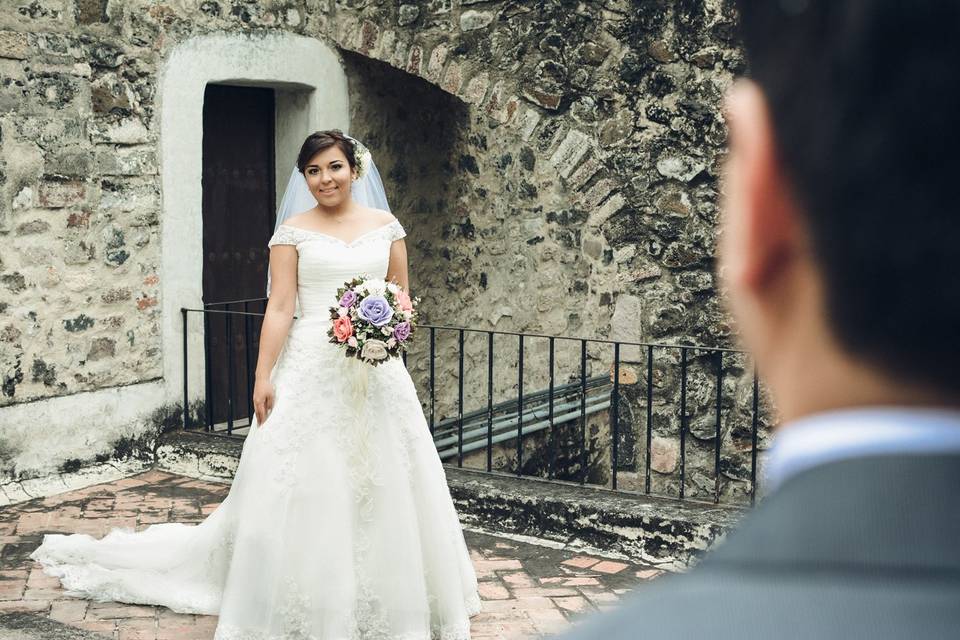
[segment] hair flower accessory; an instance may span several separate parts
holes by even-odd
[[[344,136],[352,142],[354,146],[355,163],[355,169],[357,173],[357,180],[361,179],[366,173],[371,155],[369,150],[360,142],[356,139],[350,136]]]

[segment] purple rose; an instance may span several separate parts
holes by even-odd
[[[398,341],[405,341],[409,336],[411,331],[411,327],[410,322],[404,321],[398,324],[394,327],[393,336]]]
[[[344,307],[349,307],[354,304],[357,298],[357,294],[351,289],[347,289],[345,293],[342,296],[339,301],[339,306]]]
[[[381,295],[370,295],[363,299],[359,306],[359,316],[375,326],[379,327],[385,325],[390,321],[393,315],[393,310],[385,298]]]

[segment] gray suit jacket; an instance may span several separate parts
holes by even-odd
[[[960,638],[960,454],[950,455],[873,456],[835,462],[812,468],[792,478],[761,503],[724,542],[708,553],[698,566],[685,575],[663,577],[634,590],[616,610],[582,621],[562,640],[657,638],[728,638],[740,640],[752,638]]]

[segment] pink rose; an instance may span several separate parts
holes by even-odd
[[[401,289],[395,296],[400,307],[404,311],[413,311],[413,305],[409,296],[406,290]]]
[[[333,321],[333,329],[336,339],[341,343],[346,341],[353,335],[353,327],[349,317],[344,316],[340,317]]]

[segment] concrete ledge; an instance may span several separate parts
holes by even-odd
[[[0,507],[40,497],[44,497],[116,480],[149,470],[154,464],[136,459],[130,460],[117,460],[89,465],[68,473],[53,473],[29,479],[0,483]]]
[[[448,483],[463,525],[474,529],[498,533],[510,533],[557,541],[569,548],[581,548],[588,553],[597,553],[675,570],[687,567],[704,551],[732,528],[745,511],[734,508],[712,506],[644,496],[638,496],[569,484],[447,467]]]
[[[481,532],[530,536],[553,541],[588,552],[656,565],[666,569],[682,569],[692,563],[700,554],[724,535],[745,512],[740,509],[618,493],[599,489],[450,467],[445,467],[449,487],[463,526]],[[162,470],[207,480],[230,482],[236,468],[243,445],[242,439],[192,432],[174,431],[161,436],[157,449],[157,467]]]
[[[158,441],[156,451],[156,465],[158,469],[209,481],[231,482],[239,461],[244,441],[240,438],[197,432],[189,432],[178,430],[161,435]]]

